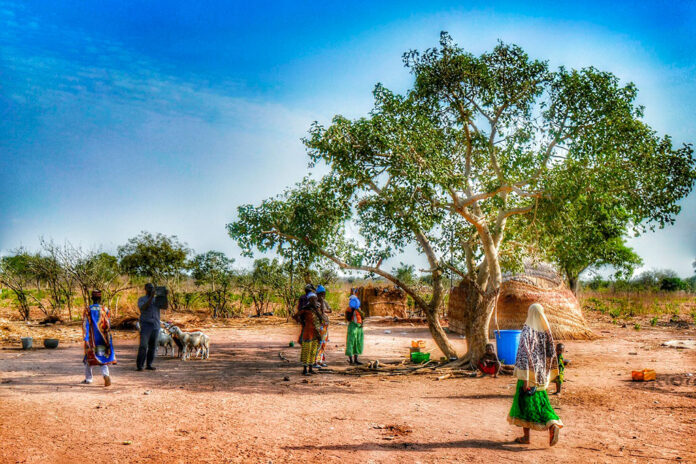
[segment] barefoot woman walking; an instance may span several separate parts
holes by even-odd
[[[548,321],[540,304],[536,303],[529,307],[528,316],[521,334],[514,371],[514,376],[518,379],[516,391],[508,418],[509,423],[522,427],[524,435],[516,439],[517,443],[530,444],[530,429],[539,430],[549,430],[549,442],[552,447],[558,442],[560,430],[563,426],[561,421],[551,406],[547,392],[547,388],[551,380],[558,376],[558,362],[555,353],[555,347]]]

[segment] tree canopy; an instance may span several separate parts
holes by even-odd
[[[126,244],[118,247],[119,264],[124,272],[132,275],[151,278],[156,281],[165,281],[179,275],[185,270],[188,256],[191,252],[184,243],[180,242],[176,236],[167,236],[160,233],[154,235],[143,231],[139,235],[128,240]]]
[[[642,120],[643,108],[636,104],[637,89],[632,83],[622,84],[614,74],[592,68],[551,70],[547,62],[530,58],[519,46],[501,43],[478,57],[463,50],[444,32],[438,47],[404,54],[404,63],[414,76],[413,88],[399,95],[378,84],[374,90],[375,106],[367,116],[353,120],[337,115],[328,127],[314,122],[305,141],[311,165],[324,164],[329,170],[320,180],[306,179],[276,198],[238,208],[238,220],[228,225],[229,232],[246,252],[274,250],[283,255],[290,247],[306,259],[325,258],[343,268],[375,273],[403,287],[426,312],[433,336],[446,354],[452,352],[435,316],[442,300],[441,277],[448,270],[463,276],[470,294],[466,330],[470,359],[480,356],[485,346],[493,303],[502,282],[502,268],[516,266],[541,234],[547,237],[560,229],[567,245],[575,230],[583,230],[580,244],[596,240],[608,229],[612,238],[624,236],[613,229],[629,227],[638,231],[672,223],[680,208],[678,201],[690,192],[696,179],[692,146],[673,147],[669,136],[660,136]],[[397,255],[412,244],[425,254],[434,278],[432,306],[381,265],[384,260]],[[582,257],[561,255],[563,243],[539,240],[555,251],[556,260],[577,267],[612,260],[607,250],[599,250]],[[573,229],[562,229],[559,216],[572,223]],[[584,253],[570,248],[571,255]]]

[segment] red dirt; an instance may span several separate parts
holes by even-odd
[[[112,369],[113,386],[104,389],[97,374],[93,385],[82,386],[81,346],[75,342],[65,342],[56,350],[19,351],[6,345],[0,352],[0,438],[2,463],[144,462],[199,463],[238,462],[490,462],[696,462],[696,351],[659,347],[660,341],[694,336],[696,331],[663,328],[636,330],[594,322],[594,328],[602,338],[596,341],[566,341],[566,357],[572,360],[562,398],[551,398],[565,425],[558,445],[550,449],[546,432],[532,432],[532,444],[528,446],[511,443],[521,430],[506,423],[515,381],[510,377],[436,379],[437,374],[386,377],[321,374],[304,381],[298,364],[299,350],[287,346],[296,336],[296,326],[282,324],[266,325],[254,322],[247,327],[205,329],[212,338],[210,360],[184,362],[171,358],[157,358],[155,372],[135,372],[136,341],[133,334],[117,333],[116,344],[119,365]],[[423,325],[367,325],[365,360],[393,358],[407,353],[410,339],[421,338],[432,344]],[[337,370],[347,368],[342,352],[345,326],[334,323],[328,361]],[[649,367],[658,371],[658,382],[631,383],[630,370]],[[451,336],[457,346],[463,348],[462,338]]]

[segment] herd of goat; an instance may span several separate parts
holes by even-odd
[[[177,357],[183,360],[187,360],[191,358],[191,354],[195,351],[194,357],[200,357],[207,360],[209,356],[209,336],[199,331],[193,332],[184,332],[177,326],[164,322],[162,331],[160,330],[158,341],[158,348],[165,347],[164,355],[166,356],[171,348],[172,355],[174,355],[174,344],[178,349]]]

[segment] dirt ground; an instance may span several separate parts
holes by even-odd
[[[547,432],[532,432],[532,444],[527,446],[511,443],[521,430],[505,422],[516,383],[512,377],[437,379],[438,373],[404,376],[358,376],[341,373],[348,367],[343,356],[345,325],[333,323],[328,359],[333,371],[306,379],[300,375],[299,349],[287,346],[297,335],[297,327],[277,321],[206,328],[212,339],[210,360],[182,362],[174,358],[158,357],[155,371],[135,372],[136,334],[118,332],[115,341],[119,364],[112,368],[113,385],[105,389],[95,367],[95,384],[83,385],[82,347],[75,340],[77,327],[62,328],[64,341],[56,351],[39,348],[24,352],[5,342],[0,352],[0,463],[148,462],[187,463],[376,462],[531,462],[696,462],[696,350],[661,347],[659,343],[672,339],[695,339],[696,330],[661,327],[638,330],[594,321],[599,341],[566,341],[566,358],[571,359],[563,396],[551,399],[564,424],[559,445],[549,448]],[[365,360],[392,360],[406,355],[411,338],[429,339],[425,327],[408,324],[367,323]],[[631,383],[630,370],[651,367],[659,373],[657,382]],[[464,350],[464,339],[452,334],[455,345]]]

